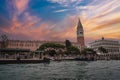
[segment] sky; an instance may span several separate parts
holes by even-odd
[[[60,41],[65,41],[67,38],[68,40],[76,42],[76,29],[78,21],[78,19],[79,17],[83,26],[86,44],[97,39],[100,39],[102,36],[106,38],[115,39],[120,40],[120,0],[0,0],[0,35],[4,34],[8,35],[9,40],[10,39],[21,40],[33,40]]]

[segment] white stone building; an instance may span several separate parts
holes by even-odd
[[[102,38],[102,39],[94,41],[95,42],[91,42],[89,45],[91,49],[92,48],[97,51],[98,51],[98,48],[101,47],[105,48],[108,52],[109,53],[120,53],[120,45],[119,41],[111,40],[106,39]]]

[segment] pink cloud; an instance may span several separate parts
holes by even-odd
[[[58,40],[62,41],[66,39],[71,39],[69,40],[75,41],[76,39],[76,27],[75,29],[77,22],[77,18],[75,17],[68,16],[62,21],[64,22],[56,23],[57,24],[53,27],[50,27],[50,25],[54,25],[54,23],[52,22],[41,22],[40,19],[36,18],[38,17],[32,16],[27,13],[26,15],[25,13],[25,20],[24,18],[25,23],[24,24],[18,21],[17,20],[13,22],[13,25],[6,29],[3,29],[3,31],[9,34],[19,34],[17,35],[21,34],[19,35],[24,34],[26,36],[31,37],[31,40],[55,40],[60,41]],[[39,26],[36,26],[36,23],[40,22],[38,23],[40,23]],[[61,23],[65,22],[64,23],[64,24]]]
[[[29,1],[30,0],[15,0],[14,3],[15,6],[17,10],[17,13],[20,14],[27,9]]]

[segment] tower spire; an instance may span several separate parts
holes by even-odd
[[[78,24],[77,28],[83,29],[83,28],[80,18],[78,18]]]

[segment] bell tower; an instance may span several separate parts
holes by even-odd
[[[81,22],[79,18],[77,28],[77,42],[80,46],[80,48],[81,50],[85,48],[84,35],[84,30]]]

